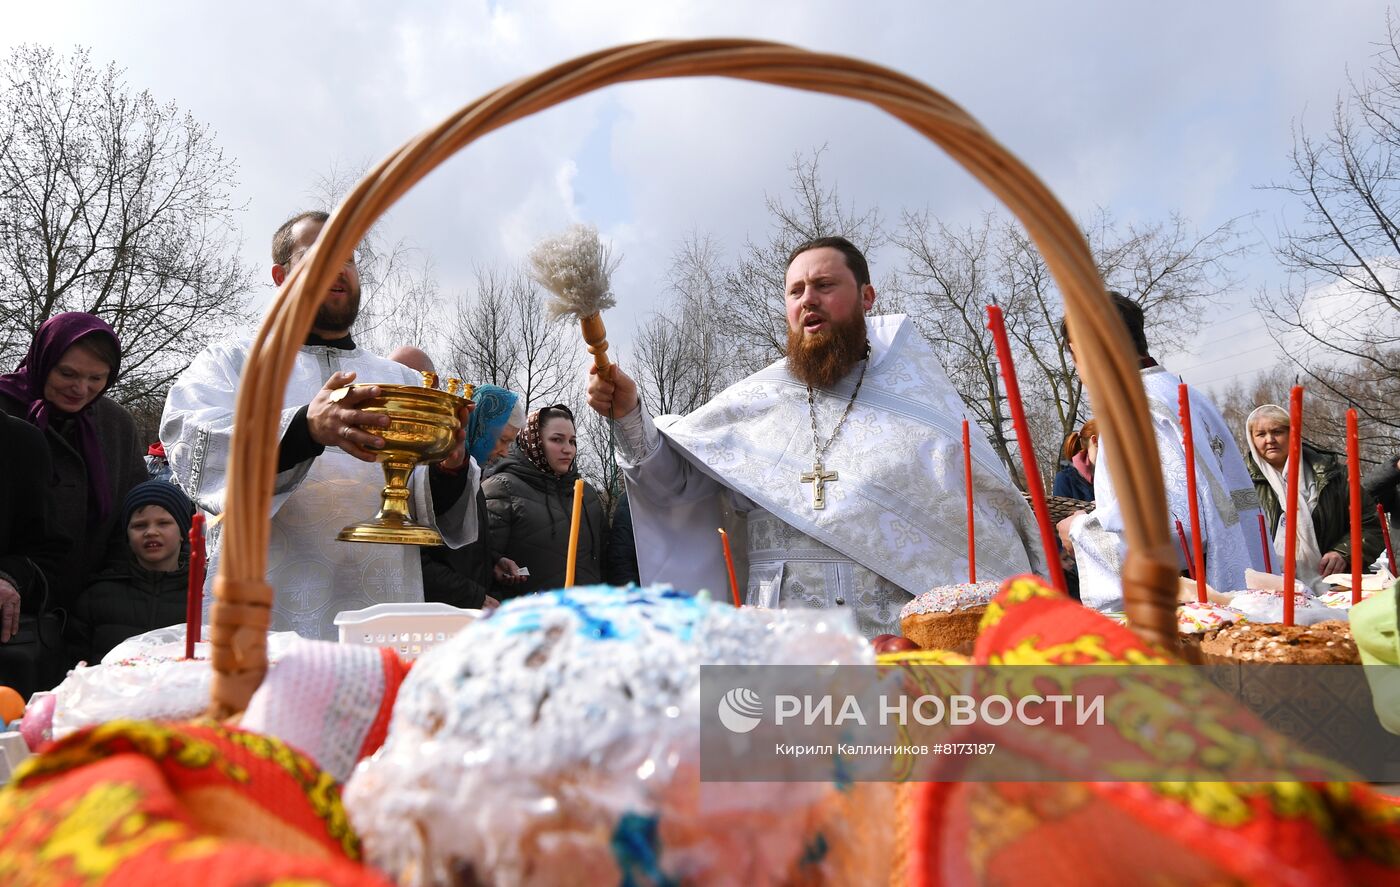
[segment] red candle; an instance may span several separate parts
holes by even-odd
[[[721,527],[718,531],[721,538],[724,556],[726,564],[733,602],[736,608],[741,606],[740,595],[727,532]]]
[[[1188,554],[1188,560],[1193,566],[1190,572],[1196,582],[1198,602],[1207,603],[1207,597],[1201,524],[1198,501],[1193,428],[1192,424],[1188,386],[1183,382],[1178,386],[1179,416],[1182,422],[1186,465],[1186,478],[1189,503],[1189,515],[1192,533],[1191,550]]]
[[[1360,603],[1362,591],[1363,554],[1361,496],[1361,486],[1359,460],[1358,418],[1355,409],[1348,409],[1346,416],[1346,436],[1349,482],[1352,591],[1352,604]]]
[[[970,431],[968,419],[963,419],[962,424],[962,439],[965,480],[965,488],[969,574],[969,583],[976,583],[976,552],[974,518],[973,478],[970,445]]]
[[[1033,448],[1001,310],[997,305],[987,306],[989,327],[993,334],[1001,376],[1004,384],[1023,465],[1027,485],[1036,517],[1051,581],[1055,588],[1067,595],[1067,586],[1060,561],[1056,533],[1051,521],[1039,471],[1035,461]]]
[[[204,516],[197,511],[192,520],[189,534],[190,550],[187,586],[186,659],[194,658],[195,645],[200,639],[202,628],[202,597],[205,574],[206,555],[204,533]]]
[[[1191,551],[1186,538],[1182,523],[1179,519],[1174,522],[1183,556],[1186,562],[1188,575],[1193,581],[1197,579],[1196,569],[1191,555]]]
[[[1302,409],[1303,390],[1301,386],[1294,386],[1290,393],[1290,430],[1285,511],[1286,531],[1284,559],[1283,624],[1294,625],[1294,611],[1298,509],[1297,505],[1301,451]]]
[[[1272,573],[1271,554],[1271,544],[1267,532],[1267,526],[1265,518],[1262,513],[1256,514],[1264,560],[1265,572]]]
[[[1383,505],[1378,503],[1376,507],[1381,527],[1386,549],[1389,571],[1392,576],[1396,576],[1396,564],[1392,546],[1389,528],[1389,521]]]

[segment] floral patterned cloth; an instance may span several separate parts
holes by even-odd
[[[1136,883],[1171,884],[1371,885],[1400,884],[1400,806],[1359,783],[1239,782],[1163,782],[922,783],[910,786],[905,882],[912,886],[1027,883],[1089,887]],[[1170,657],[1139,640],[1131,631],[1079,605],[1027,576],[1009,581],[985,614],[973,657],[975,664],[1167,664]],[[1238,706],[1228,704],[1190,713],[1188,729],[1218,732],[1221,747],[1228,746],[1233,722],[1244,716]],[[1258,739],[1263,746],[1278,738],[1270,734]]]
[[[9,887],[87,885],[199,885],[205,887],[268,885],[387,887],[388,882],[359,864],[359,845],[341,803],[339,784],[305,757],[276,739],[213,724],[166,724],[114,720],[76,733],[23,764],[0,794],[0,882]]]

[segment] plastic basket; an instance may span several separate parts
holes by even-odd
[[[404,659],[415,659],[429,649],[449,639],[466,626],[482,616],[482,611],[458,608],[442,603],[381,603],[360,610],[344,611],[336,615],[333,623],[338,627],[340,643],[366,646],[391,647]]]

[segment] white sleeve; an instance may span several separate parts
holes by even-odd
[[[234,404],[247,349],[236,346],[214,346],[203,351],[180,376],[169,391],[161,421],[160,435],[175,480],[205,513],[222,514],[233,431]],[[275,476],[273,514],[307,475],[312,460],[307,460]],[[299,409],[300,405],[282,410],[279,420],[278,437],[279,441]]]

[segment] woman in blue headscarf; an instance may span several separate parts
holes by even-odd
[[[467,450],[484,472],[488,464],[495,461],[505,454],[524,423],[524,410],[519,395],[506,389],[492,385],[483,385],[476,388],[472,397],[475,407],[468,421],[466,433]]]
[[[486,497],[479,487],[477,497],[477,539],[473,542],[456,550],[443,546],[425,550],[422,561],[425,599],[471,609],[496,606],[498,602],[490,593],[493,582],[508,586],[520,585],[528,577],[518,575],[518,566],[508,558],[498,557],[492,549]],[[523,402],[517,393],[492,385],[477,386],[472,397],[475,407],[468,421],[466,439],[467,452],[477,463],[485,478],[488,465],[504,455],[524,423]]]

